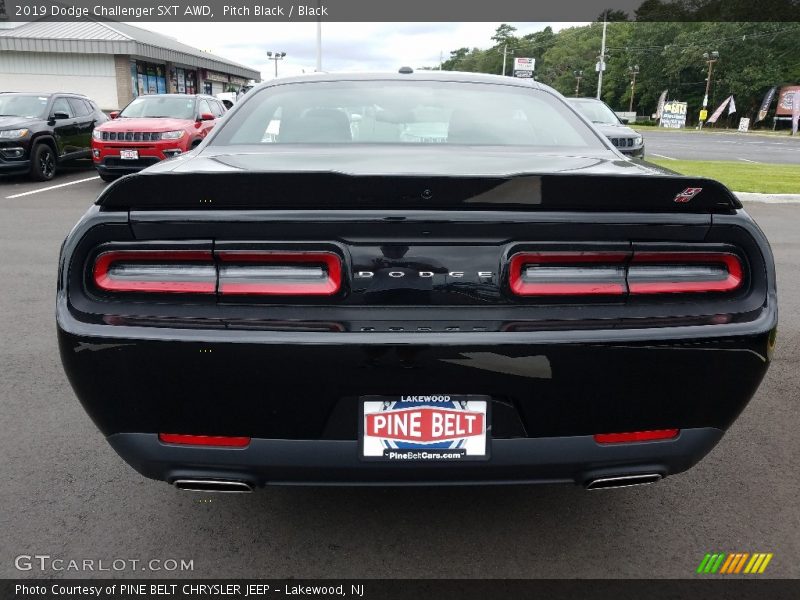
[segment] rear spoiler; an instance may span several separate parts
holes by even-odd
[[[233,210],[237,209],[346,210],[368,209],[373,210],[487,210],[690,213],[731,213],[741,208],[740,202],[725,186],[714,180],[673,175],[654,175],[558,174],[475,177],[350,175],[332,172],[233,172],[205,173],[145,172],[122,178],[105,189],[96,202],[105,211],[142,210]]]

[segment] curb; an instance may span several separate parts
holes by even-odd
[[[733,192],[741,201],[746,202],[773,203],[777,204],[782,203],[800,203],[800,194],[772,194],[743,192]]]

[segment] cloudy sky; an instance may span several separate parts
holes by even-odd
[[[393,71],[404,65],[416,68],[424,66],[436,67],[439,63],[440,55],[447,59],[450,51],[462,47],[486,47],[492,44],[490,38],[500,23],[323,23],[322,28],[323,71]],[[266,51],[287,52],[286,56],[278,65],[279,75],[288,75],[314,71],[316,60],[316,23],[145,23],[144,27],[176,38],[185,43],[260,70],[265,80],[274,77],[274,64],[266,58]],[[548,25],[557,30],[577,23],[514,23],[518,36],[537,31]]]

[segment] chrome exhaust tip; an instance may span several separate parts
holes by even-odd
[[[652,484],[662,479],[662,475],[658,473],[646,473],[642,474],[598,478],[590,480],[585,486],[587,490],[592,490],[618,488]]]
[[[253,487],[249,483],[241,481],[213,479],[177,479],[172,482],[176,488],[187,491],[217,493],[249,493],[253,491]]]

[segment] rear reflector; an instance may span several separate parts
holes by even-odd
[[[212,294],[216,292],[216,272],[211,251],[191,250],[167,250],[161,251],[139,250],[104,251],[96,258],[92,274],[95,285],[101,290],[113,292],[186,293]]]
[[[704,292],[730,292],[741,286],[743,279],[743,269],[741,261],[735,254],[723,252],[636,252],[633,257],[628,270],[628,286],[631,294],[693,293]]]
[[[522,252],[512,256],[510,262],[509,283],[512,293],[521,296],[603,295],[623,295],[627,291],[625,279],[625,261],[631,254],[627,252]]]
[[[677,437],[679,433],[679,429],[666,429],[662,430],[656,430],[621,433],[595,434],[594,437],[595,442],[604,444],[625,443],[672,439]]]
[[[175,434],[159,433],[159,440],[164,443],[186,445],[227,447],[234,447],[241,448],[249,445],[251,438],[247,437],[212,436]]]
[[[219,293],[223,295],[302,295],[329,296],[335,294],[341,289],[342,269],[340,257],[336,253],[321,251],[310,252],[266,251],[218,251],[217,255],[223,263],[219,271]]]

